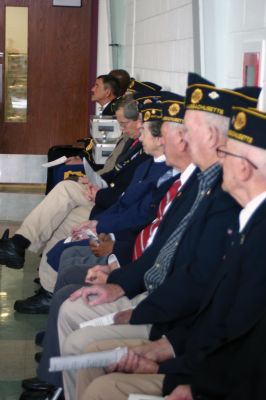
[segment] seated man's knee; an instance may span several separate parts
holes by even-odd
[[[116,382],[113,378],[113,374],[109,374],[97,378],[91,383],[85,392],[82,398],[82,400],[88,399],[93,400],[119,400],[123,398],[126,400],[128,396],[124,397],[121,397],[121,393],[120,395],[117,387]]]

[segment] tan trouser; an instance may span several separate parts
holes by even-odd
[[[76,395],[76,400],[80,400],[91,399],[91,392],[93,393],[92,398],[103,398],[103,393],[101,389],[106,386],[108,381],[118,379],[120,383],[123,382],[123,391],[116,397],[119,386],[113,384],[110,386],[116,390],[112,395],[114,399],[126,398],[128,397],[121,397],[132,393],[136,393],[157,395],[161,395],[161,375],[154,376],[149,374],[143,374],[143,380],[141,374],[137,374],[122,376],[125,374],[111,374],[105,377],[106,373],[103,368],[89,368],[87,369],[81,369],[77,371],[76,382],[77,380]],[[108,350],[121,346],[133,347],[147,343],[149,340],[139,339],[122,339],[116,340],[107,340],[90,344],[86,349],[86,353]],[[128,387],[127,392],[125,393],[125,387]],[[107,386],[105,394],[109,390]],[[96,378],[97,382],[93,382]],[[99,378],[104,376],[104,379]]]
[[[89,344],[108,339],[129,338],[141,338],[146,339],[149,337],[150,325],[113,325],[107,326],[79,328],[79,323],[86,321],[111,313],[130,308],[136,305],[146,297],[146,292],[130,300],[125,296],[112,303],[108,303],[101,305],[90,307],[80,299],[73,302],[66,300],[63,304],[60,309],[58,320],[58,331],[60,347],[60,351],[62,355],[69,355],[82,354]],[[75,393],[75,371],[66,371],[63,373],[64,385],[64,392],[66,400],[73,400]]]
[[[77,380],[76,395],[75,400],[102,400],[106,399],[111,400],[126,400],[131,393],[146,394],[157,396],[162,396],[162,387],[164,375],[160,374],[129,374],[117,373],[107,374],[103,368],[78,369],[76,380]],[[138,339],[121,339],[117,340],[107,340],[90,344],[86,350],[87,353],[107,350],[122,346],[132,347],[144,344],[148,342],[148,340]]]
[[[146,394],[156,396],[162,396],[162,391],[164,375],[162,374],[133,374],[114,373],[102,376],[94,380],[90,386],[86,390],[80,400],[127,400],[130,393],[131,394]]]
[[[44,246],[43,254],[39,270],[42,286],[49,291],[53,291],[57,273],[47,264],[46,257],[47,252],[60,240],[66,237],[70,234],[72,227],[88,219],[91,210],[94,204],[86,199],[84,194],[85,190],[84,185],[71,181],[66,180],[57,184],[54,188],[34,210],[26,217],[21,226],[16,233],[22,235],[28,239],[31,243],[29,250],[37,252]]]
[[[39,267],[39,273],[41,285],[50,292],[53,292],[57,277],[57,273],[47,262],[47,252],[59,241],[69,236],[73,227],[87,220],[89,216],[92,206],[91,207],[87,206],[86,207],[82,206],[77,207],[72,210],[57,229],[55,231],[50,239],[46,244],[42,252],[42,256],[41,261]]]

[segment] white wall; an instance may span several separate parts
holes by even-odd
[[[119,67],[127,69],[133,77],[139,80],[155,82],[161,85],[166,89],[170,89],[184,95],[187,78],[187,72],[194,69],[193,40],[193,23],[192,0],[110,0],[109,7],[117,8],[119,2],[124,11],[120,13],[120,20],[116,20],[120,28],[115,30],[115,41],[119,42],[120,46],[120,63]],[[98,42],[98,72],[106,72],[109,58],[109,52],[106,46],[108,30],[106,24],[106,13],[108,0],[100,0],[99,31],[100,38]]]
[[[160,84],[166,89],[170,89],[178,92],[182,94],[185,90],[187,77],[187,72],[194,69],[193,44],[193,23],[192,0],[127,0],[128,4],[126,16],[125,65],[136,79],[147,81],[153,81]]]
[[[204,34],[204,43],[202,49],[203,69],[203,73],[208,79],[213,80],[220,86],[233,88],[241,86],[243,82],[243,53],[246,51],[262,51],[264,45],[265,50],[266,32],[266,0],[222,0],[201,0],[202,24],[202,31]],[[260,108],[266,109],[266,82],[265,59],[266,56],[265,51],[261,53],[262,63],[260,70],[260,83],[263,87],[263,91],[261,98]]]

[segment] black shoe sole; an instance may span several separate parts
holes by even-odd
[[[31,309],[21,308],[23,309],[15,308],[14,306],[14,310],[19,313],[28,314],[49,314],[49,309],[50,309],[49,307],[41,309]]]
[[[16,260],[18,259],[16,259],[12,261],[12,259],[7,260],[9,261],[3,260],[0,259],[0,265],[6,266],[6,267],[14,269],[19,269],[23,268],[24,264],[24,260],[18,261]]]

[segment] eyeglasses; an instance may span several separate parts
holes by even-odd
[[[127,126],[130,122],[130,120],[126,121],[123,121],[119,122],[119,124],[122,129],[127,127]]]
[[[232,153],[225,150],[220,147],[219,146],[216,150],[216,151],[218,158],[224,158],[226,156],[230,156],[238,158],[243,159],[250,163],[254,169],[258,169],[258,167],[251,161],[247,158],[243,156]]]

